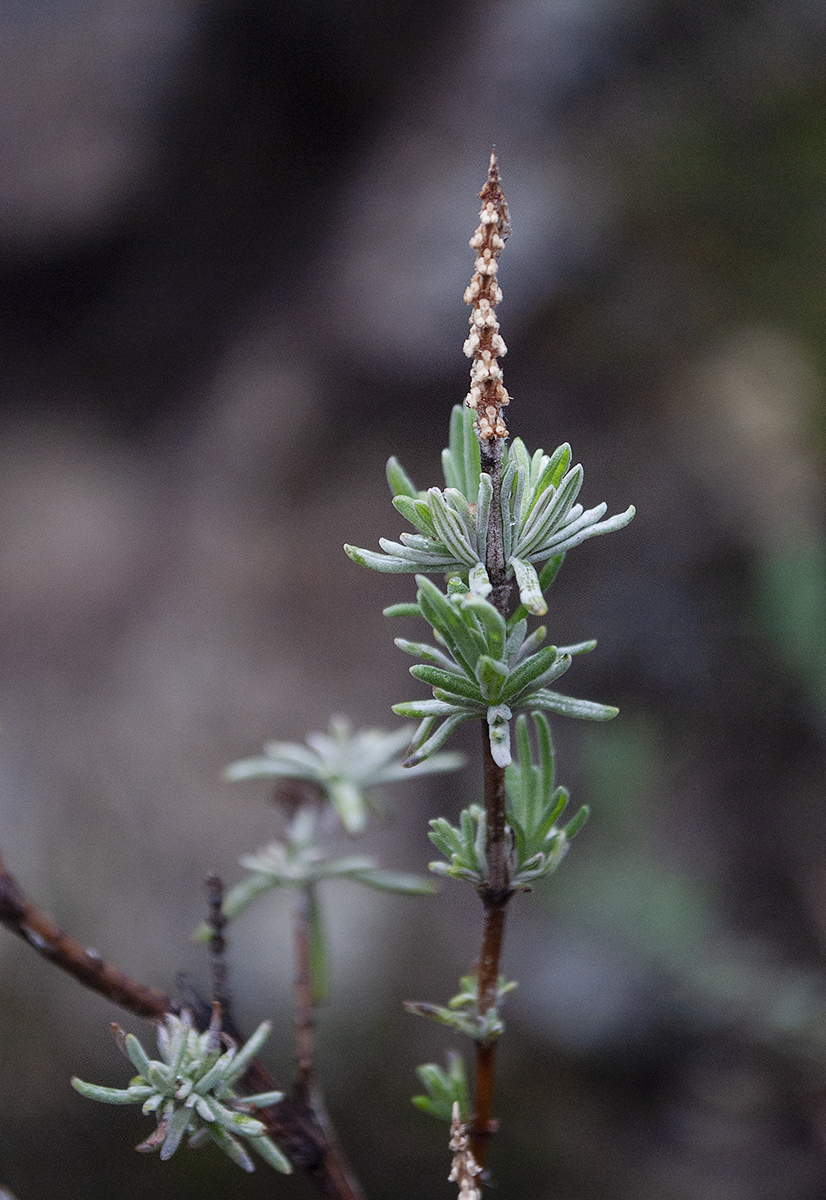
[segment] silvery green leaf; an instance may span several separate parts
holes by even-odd
[[[359,872],[354,872],[350,877],[354,880],[377,890],[404,895],[425,895],[432,894],[439,889],[427,878],[413,874],[387,869],[370,868]]]
[[[382,554],[345,544],[343,548],[350,559],[357,564],[384,573],[407,573],[414,569],[407,560]]]
[[[487,718],[489,729],[489,738],[492,757],[499,767],[505,767],[511,762],[509,727],[509,723],[512,714],[510,708],[504,704],[493,706],[488,710]]]
[[[428,717],[450,717],[457,713],[457,705],[436,699],[426,699],[417,701],[403,702],[392,706],[392,711],[401,716],[413,719],[420,719]],[[462,716],[464,720],[464,710]]]
[[[425,761],[414,767],[406,767],[401,763],[395,764],[385,772],[387,782],[404,779],[415,776],[457,769],[465,764],[465,756],[460,752],[445,752],[440,754],[433,754]],[[411,739],[408,737],[406,745],[410,744]]]
[[[456,562],[465,566],[472,566],[477,560],[475,541],[475,529],[472,543],[469,539],[467,532],[460,517],[447,502],[438,488],[431,488],[428,492],[428,503],[433,524],[439,541]]]
[[[255,871],[252,875],[234,885],[226,895],[221,909],[228,918],[233,918],[245,910],[258,896],[271,889],[277,883],[277,878],[269,873]]]
[[[217,1059],[210,1069],[205,1072],[194,1084],[194,1089],[199,1095],[203,1095],[214,1088],[220,1080],[226,1078],[226,1072],[234,1058],[234,1052],[228,1051]],[[180,1095],[176,1098],[182,1099],[186,1097]]]
[[[527,626],[527,621],[523,619],[511,625],[508,623],[504,658],[512,670],[522,655],[522,648],[526,640]]]
[[[477,562],[475,566],[471,568],[468,574],[468,580],[470,591],[484,599],[490,594],[492,587],[488,575],[487,570],[481,562]]]
[[[439,1119],[450,1122],[452,1118],[454,1104],[458,1104],[461,1119],[466,1120],[471,1112],[468,1083],[463,1058],[453,1051],[447,1051],[447,1070],[435,1064],[424,1064],[416,1068],[417,1075],[427,1091],[426,1095],[412,1097],[413,1105]]]
[[[327,784],[327,789],[331,800],[345,829],[351,834],[362,832],[367,822],[367,807],[364,792],[349,779],[330,779]]]
[[[483,1040],[485,1035],[483,1028],[483,1019],[475,1015],[452,1011],[450,1008],[425,1002],[408,1002],[403,1003],[405,1010],[413,1014],[429,1018],[454,1029],[476,1040]]]
[[[486,473],[480,474],[477,500],[476,523],[476,539],[477,551],[480,562],[484,563],[487,559],[487,544],[491,504],[493,493],[493,488],[490,476]]]
[[[429,821],[430,831],[427,836],[447,858],[462,851],[463,842],[458,830],[453,827],[445,818],[436,818]]]
[[[537,551],[531,553],[531,557],[541,561],[548,553],[563,554],[594,536],[598,536],[624,528],[633,519],[636,510],[632,504],[625,512],[603,521],[598,518],[605,511],[607,506],[602,505],[583,514],[576,523],[576,529],[563,528],[558,534],[565,536],[560,540],[553,538],[548,541]],[[585,520],[592,517],[590,521]]]
[[[382,610],[385,617],[422,617],[419,605],[413,602],[401,603],[388,606]]]
[[[558,647],[558,653],[567,655],[573,657],[590,652],[597,647],[597,642],[594,638],[587,641],[571,645]]]
[[[464,616],[464,607],[461,611],[424,576],[417,574],[416,581],[419,587],[417,598],[423,614],[436,632],[440,634],[456,661],[472,679],[477,656],[487,650],[485,640],[476,626]],[[471,599],[481,606],[488,603],[479,598],[466,595],[459,601],[464,606]]]
[[[367,856],[352,855],[324,862],[320,867],[319,878],[348,878],[365,871],[375,869],[375,860]]]
[[[288,1159],[270,1138],[266,1136],[250,1139],[250,1145],[262,1159],[275,1169],[285,1174],[292,1174],[292,1166]]]
[[[471,507],[469,501],[460,490],[448,487],[441,494],[445,504],[458,521],[462,534],[462,539],[472,551],[474,558],[477,557],[476,549],[477,545],[477,528],[475,512]]]
[[[392,494],[396,496],[402,495],[417,498],[418,492],[413,483],[395,456],[391,456],[388,460],[386,467],[386,474],[388,485]]]
[[[503,699],[508,702],[548,672],[553,672],[548,681],[561,675],[570,665],[570,657],[560,656],[557,649],[551,645],[541,648],[518,665],[510,674],[502,693]],[[543,686],[537,683],[537,687]]]
[[[404,496],[396,496],[393,501],[393,505],[401,515],[431,540],[437,538],[437,533],[433,521],[429,506],[426,500]]]
[[[162,1064],[153,1064],[146,1053],[139,1040],[133,1034],[127,1034],[124,1043],[127,1054],[130,1060],[140,1075],[145,1079],[149,1078],[152,1066]]]
[[[259,1109],[273,1106],[281,1102],[284,1096],[283,1091],[271,1091],[242,1097],[244,1103],[253,1105]]]
[[[512,665],[514,668],[525,661],[539,649],[542,647],[547,635],[547,628],[543,625],[532,632],[532,634],[525,638],[518,650],[515,661]],[[565,652],[558,648],[557,653]]]
[[[564,560],[564,553],[552,557],[546,562],[539,575],[540,590],[545,594],[558,573]],[[509,619],[507,627],[511,628],[526,616],[528,610],[521,603]],[[540,555],[535,561],[541,561]]]
[[[241,1050],[237,1052],[233,1059],[226,1077],[228,1083],[232,1083],[241,1077],[250,1061],[254,1058],[271,1033],[272,1025],[270,1021],[263,1021],[244,1045]]]
[[[451,549],[440,542],[434,542],[419,535],[402,533],[399,542],[384,538],[379,539],[380,547],[391,557],[412,563],[411,571],[418,564],[428,570],[446,569],[453,564],[460,566],[462,560],[456,557]]]
[[[556,449],[550,460],[544,455],[539,458],[539,452],[534,457],[529,470],[531,498],[523,515],[526,520],[547,490],[556,491],[569,468],[571,460],[571,447],[566,443]]]
[[[481,655],[477,661],[475,674],[482,697],[487,705],[498,704],[509,676],[508,665],[487,655]]]
[[[137,1103],[142,1097],[126,1089],[120,1089],[105,1087],[84,1082],[75,1076],[70,1081],[72,1087],[80,1094],[87,1098],[108,1104],[123,1105]]]
[[[456,709],[462,711],[466,719],[476,716],[484,716],[488,703],[482,698],[470,699],[442,688],[434,687],[433,692],[434,699],[438,701],[448,703]]]
[[[544,690],[547,684],[554,681],[567,671],[571,665],[572,660],[566,655],[561,655],[558,650],[556,659],[550,667],[536,678],[527,688],[523,688],[516,700],[521,705],[527,705],[531,703],[531,697],[534,692]]]
[[[468,714],[461,712],[452,714],[442,721],[431,735],[413,748],[405,761],[405,765],[412,767],[417,765],[441,748],[458,725],[468,718]]]
[[[186,1108],[179,1108],[172,1115],[168,1123],[165,1137],[160,1150],[160,1158],[164,1161],[168,1160],[176,1151],[184,1134],[187,1130],[193,1114]]]
[[[520,525],[520,514],[526,481],[524,469],[520,469],[520,460],[519,451],[520,439],[516,439],[512,447],[503,477],[500,495],[502,518],[503,548],[506,563],[510,560]]]
[[[588,806],[584,804],[575,815],[564,827],[564,833],[569,840],[576,836],[585,824],[590,814],[590,810]]]
[[[476,495],[481,467],[481,458],[479,444],[474,428],[474,417],[472,412],[463,405],[455,405],[451,412],[449,432],[449,447],[442,452],[442,464],[446,485],[458,489],[469,500]]]
[[[441,668],[427,664],[418,664],[410,668],[410,675],[426,683],[430,686],[476,702],[480,702],[480,692],[478,684],[469,680],[466,676],[460,675],[454,671],[448,671]]]
[[[252,1138],[262,1136],[266,1133],[266,1127],[261,1121],[244,1113],[230,1110],[213,1096],[205,1097],[214,1115],[216,1122],[231,1133],[241,1136]]]
[[[308,771],[299,767],[289,767],[270,758],[262,756],[255,758],[241,760],[228,766],[223,773],[224,779],[231,782],[241,781],[250,779],[294,777],[312,778],[312,774]]]
[[[550,536],[563,525],[582,485],[584,473],[579,465],[567,473],[556,491],[549,490],[545,492],[523,524],[512,550],[512,555],[524,558],[528,558],[542,546],[549,542]]]
[[[188,1022],[181,1019],[170,1033],[167,1026],[159,1026],[158,1037],[159,1047],[170,1067],[170,1080],[175,1080],[179,1074],[183,1060],[187,1051],[188,1036],[190,1029]]]
[[[248,1173],[252,1173],[256,1169],[253,1162],[241,1144],[220,1125],[214,1124],[209,1127],[209,1135],[211,1139],[231,1160]]]
[[[590,720],[606,720],[613,719],[620,711],[615,707],[564,696],[546,689],[542,689],[535,694],[531,696],[531,705],[539,709],[558,712],[563,715]]]
[[[530,562],[511,556],[510,565],[514,572],[519,590],[521,603],[531,613],[538,616],[545,615],[548,607],[541,590],[538,576],[536,570]]]
[[[462,614],[472,614],[478,622],[484,639],[480,651],[499,661],[504,657],[507,630],[505,620],[491,603],[479,596],[469,593],[460,601]]]

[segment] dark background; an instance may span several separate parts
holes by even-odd
[[[583,729],[556,721],[560,778],[594,814],[559,876],[513,906],[505,968],[522,982],[505,1011],[493,1195],[575,1200],[820,1200],[826,1193],[824,717],[826,713],[826,564],[823,499],[826,278],[826,8],[806,0],[481,0],[233,2],[183,0],[7,0],[0,11],[0,846],[23,886],[62,924],[141,979],[169,990],[179,969],[204,982],[205,960],[190,945],[208,869],[237,878],[236,858],[274,833],[264,788],[222,784],[220,768],[271,738],[299,738],[341,710],[358,722],[391,726],[390,703],[417,695],[380,608],[410,595],[411,581],[359,572],[340,550],[400,532],[382,477],[385,457],[397,452],[421,486],[437,483],[449,409],[467,390],[464,290],[472,269],[471,236],[491,144],[496,143],[515,230],[500,264],[510,426],[533,448],[569,440],[586,469],[585,503],[639,508],[631,527],[572,554],[554,590],[548,625],[555,642],[599,636],[600,649],[570,672],[568,691],[622,706],[617,722]],[[452,1195],[443,1133],[409,1105],[415,1063],[440,1057],[451,1038],[400,1010],[403,998],[446,999],[477,951],[477,905],[452,883],[436,901],[390,901],[343,884],[330,891],[335,993],[321,1017],[319,1058],[331,1109],[371,1199]],[[96,1107],[70,1091],[69,1075],[122,1086],[128,1070],[106,1034],[117,1014],[6,935],[0,937],[0,1183],[21,1199],[308,1195],[306,1183],[260,1172],[249,1180],[216,1153],[180,1154],[167,1166],[130,1148],[149,1131],[138,1111]],[[291,1068],[287,915],[276,902],[239,920],[232,955],[240,1015],[249,1030],[265,1015],[277,1021],[269,1058],[281,1077]],[[472,771],[399,794],[397,821],[368,840],[388,864],[424,868],[426,819],[476,798]]]

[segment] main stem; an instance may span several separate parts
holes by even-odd
[[[499,969],[504,934],[507,905],[513,893],[509,880],[507,857],[505,771],[494,760],[491,752],[488,725],[484,722],[482,728],[485,805],[487,822],[486,848],[487,880],[479,888],[484,914],[482,944],[477,975],[479,1015],[483,1016],[497,1005]],[[506,576],[502,530],[501,492],[503,441],[499,439],[481,440],[482,469],[490,475],[493,488],[488,539],[487,570],[493,586],[490,599],[502,616],[506,619],[511,586]],[[489,1140],[498,1127],[492,1111],[495,1067],[496,1039],[476,1043],[476,1088],[474,1117],[470,1131],[471,1150],[478,1164],[484,1166]]]

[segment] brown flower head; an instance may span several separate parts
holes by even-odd
[[[497,359],[506,353],[506,346],[500,334],[495,308],[503,297],[497,281],[498,259],[510,230],[508,207],[501,189],[495,150],[491,155],[488,179],[479,195],[482,200],[479,225],[469,244],[477,253],[473,276],[464,296],[465,302],[473,307],[469,318],[470,333],[464,345],[464,353],[473,360],[470,374],[471,386],[465,402],[476,413],[475,424],[480,439],[485,440],[507,437],[508,431],[501,412],[510,400],[502,381],[502,371]]]

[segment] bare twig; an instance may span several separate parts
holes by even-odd
[[[176,1010],[171,997],[138,982],[116,968],[104,962],[96,950],[85,947],[63,930],[28,900],[13,875],[8,872],[0,857],[0,924],[29,944],[38,954],[71,975],[82,984],[137,1016],[160,1022],[166,1012]]]
[[[296,1095],[307,1097],[311,1086],[313,1073],[313,985],[310,946],[310,911],[311,897],[305,888],[296,889],[294,901],[294,1004],[295,1033],[298,1071],[295,1086]]]
[[[209,944],[212,984],[212,1001],[220,1003],[225,1028],[233,1024],[231,997],[226,956],[226,944],[225,929],[228,921],[222,910],[224,891],[223,882],[219,875],[212,873],[205,880],[208,898],[208,921],[211,931]]]

